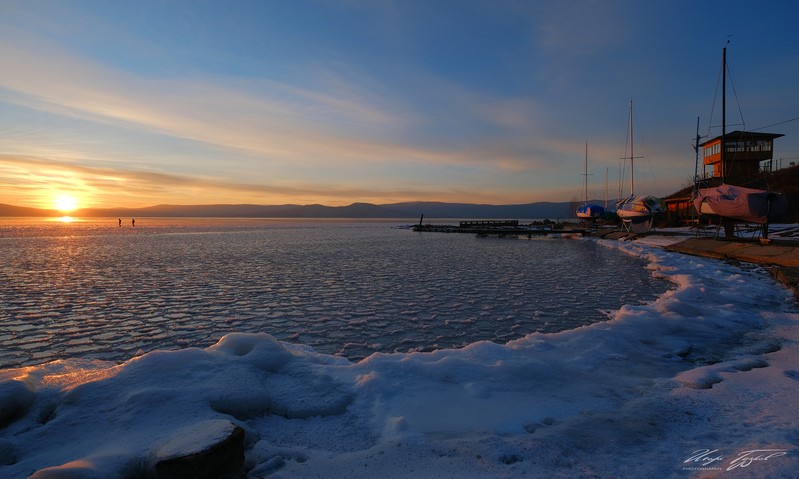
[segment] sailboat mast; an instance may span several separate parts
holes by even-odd
[[[629,116],[630,126],[629,124],[630,132],[630,193],[632,197],[635,194],[634,187],[634,170],[633,163],[634,159],[633,148],[633,103],[631,99],[630,104],[629,112]]]
[[[721,146],[720,156],[721,160],[721,172],[722,184],[726,183],[726,177],[728,173],[726,170],[726,45],[723,49],[722,76],[722,123]]]
[[[584,176],[585,180],[584,181],[584,204],[587,205],[588,203],[588,189],[587,185],[588,181],[588,164],[587,141],[585,144],[585,169]]]
[[[697,122],[695,142],[694,146],[695,152],[695,169],[694,182],[695,190],[700,179],[699,170],[699,157],[700,145],[701,137],[699,132],[700,122],[700,117],[697,117]]]

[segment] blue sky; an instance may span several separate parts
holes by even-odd
[[[49,208],[57,195],[73,195],[81,206],[133,206],[228,203],[345,205],[357,201],[384,203],[419,200],[502,204],[570,200],[581,197],[584,148],[588,142],[591,196],[602,198],[607,171],[611,198],[618,195],[621,157],[625,155],[629,101],[633,100],[636,165],[636,191],[663,196],[687,185],[694,172],[693,136],[700,116],[700,134],[719,134],[720,114],[718,85],[722,50],[727,40],[732,86],[728,86],[728,125],[741,130],[740,103],[746,128],[781,133],[774,156],[799,162],[799,120],[799,73],[798,3],[769,0],[756,3],[739,1],[335,1],[76,1],[4,0],[0,10],[0,203]]]

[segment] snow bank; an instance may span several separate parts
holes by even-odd
[[[678,285],[650,305],[624,306],[609,321],[557,334],[533,334],[503,345],[480,341],[462,349],[408,354],[376,354],[356,363],[276,340],[268,334],[229,334],[210,348],[153,352],[118,365],[100,362],[66,361],[0,372],[0,477],[23,478],[40,471],[38,477],[147,477],[154,474],[155,457],[178,454],[233,424],[245,430],[247,477],[518,477],[700,477],[710,472],[718,477],[793,477],[798,465],[799,421],[795,412],[799,378],[797,311],[790,293],[757,270],[747,271],[715,261],[669,253],[642,244],[599,241],[603,245],[648,258],[652,272]],[[182,439],[173,439],[180,430],[193,432]]]

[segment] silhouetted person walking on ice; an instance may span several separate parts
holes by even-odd
[[[132,226],[135,227],[135,219],[130,220],[132,221]]]
[[[122,228],[122,218],[119,218],[119,227]]]

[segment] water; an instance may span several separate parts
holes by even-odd
[[[375,352],[406,352],[465,346],[480,339],[503,343],[535,331],[554,332],[608,319],[606,313],[626,304],[649,302],[669,287],[665,282],[653,279],[643,260],[585,241],[562,239],[512,239],[480,238],[466,234],[417,233],[396,227],[397,221],[287,220],[138,219],[135,228],[114,218],[71,222],[34,219],[0,219],[0,369],[73,357],[121,361],[150,350],[209,346],[228,332],[266,332],[282,340],[309,345],[318,351],[358,359]]]

